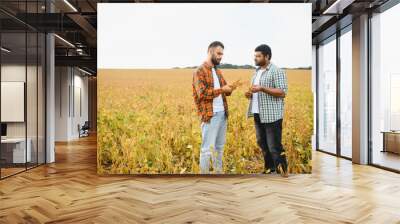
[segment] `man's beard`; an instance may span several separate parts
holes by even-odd
[[[255,65],[258,66],[264,66],[266,63],[266,61],[261,61],[259,62],[255,61]]]
[[[220,60],[219,62],[216,58],[212,57],[212,59],[211,59],[213,64],[215,65],[219,65],[220,64]]]

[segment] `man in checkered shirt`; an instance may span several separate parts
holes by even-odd
[[[220,174],[223,173],[223,166],[222,162],[223,150],[226,139],[228,107],[226,96],[230,96],[235,87],[227,84],[222,74],[221,70],[217,68],[222,59],[224,49],[224,45],[218,41],[214,41],[208,46],[207,57],[204,63],[196,69],[193,75],[193,82],[192,84],[193,96],[197,109],[202,121],[201,126],[202,139],[199,163],[201,174],[208,174],[210,170],[209,163],[212,158],[214,173]],[[215,148],[212,153],[211,147]]]
[[[258,66],[251,80],[251,88],[244,94],[250,100],[247,115],[247,117],[254,117],[255,126],[256,132],[257,142],[262,151],[264,157],[265,167],[264,173],[272,173],[276,171],[286,178],[287,176],[287,163],[282,144],[282,126],[284,110],[284,99],[288,91],[287,82],[285,71],[279,68],[270,62],[272,54],[271,49],[268,45],[262,44],[255,49],[255,65]]]

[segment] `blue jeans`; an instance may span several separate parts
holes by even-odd
[[[209,173],[209,168],[210,160],[212,157],[213,166],[215,173],[222,173],[222,165],[223,149],[225,142],[226,137],[227,121],[224,110],[220,112],[215,112],[209,123],[202,122],[201,126],[202,136],[202,142],[200,152],[200,171],[203,175]],[[214,153],[211,150],[212,145],[214,149]]]

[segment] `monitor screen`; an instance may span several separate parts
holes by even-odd
[[[3,123],[1,123],[1,136],[7,136],[7,124]]]

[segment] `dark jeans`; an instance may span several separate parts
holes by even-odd
[[[271,123],[261,123],[260,119],[259,114],[254,114],[254,118],[256,131],[257,142],[262,151],[264,158],[265,165],[265,169],[270,169],[271,171],[275,171],[278,165],[282,163],[283,168],[286,172],[287,166],[286,156],[281,154],[284,150],[282,144],[282,119],[276,121]]]

